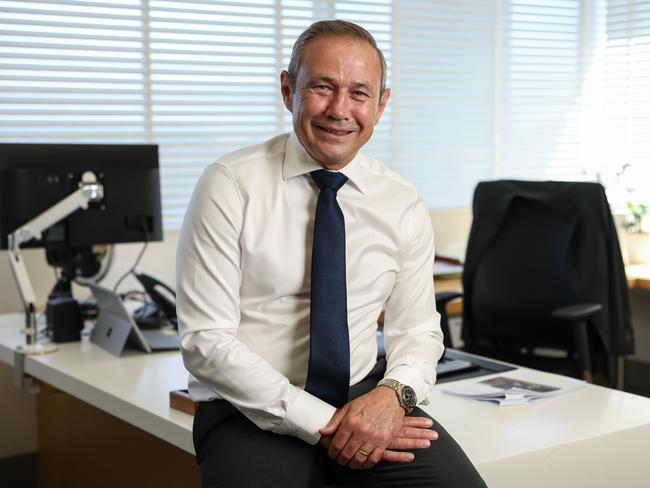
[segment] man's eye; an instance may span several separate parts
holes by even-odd
[[[353,94],[354,97],[358,99],[363,99],[368,98],[368,94],[362,91],[354,91]]]
[[[322,92],[331,90],[329,89],[331,88],[327,85],[319,85],[315,86],[315,88],[317,91],[321,91]]]

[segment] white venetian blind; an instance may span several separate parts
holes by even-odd
[[[279,72],[288,65],[291,47],[299,34],[316,19],[341,18],[361,24],[374,34],[387,57],[389,86],[394,89],[389,106],[366,150],[414,182],[431,208],[469,207],[475,182],[485,178],[592,179],[630,163],[629,180],[649,196],[650,138],[650,0],[439,0],[431,3],[418,0],[212,0],[62,0],[58,1],[0,0],[0,141],[23,142],[155,143],[160,144],[164,223],[166,230],[178,227],[192,189],[202,169],[223,154],[292,128],[279,93]]]
[[[146,138],[146,85],[143,58],[143,19],[139,0],[39,2],[22,0],[18,1],[0,1],[0,142],[144,142]]]
[[[503,4],[499,99],[500,119],[497,128],[499,134],[496,149],[494,175],[500,178],[535,179],[581,179],[586,177],[582,157],[582,117],[581,92],[585,68],[583,56],[585,37],[582,28],[583,14],[580,0],[511,0]]]
[[[163,203],[166,228],[177,227],[183,217],[190,194],[203,168],[223,154],[250,144],[263,141],[279,131],[282,121],[279,95],[277,42],[282,18],[277,18],[273,1],[230,1],[226,2],[149,0],[148,13],[148,34],[151,77],[151,100],[152,140],[160,146]]]
[[[605,109],[605,165],[620,171],[624,165],[630,165],[622,177],[622,200],[628,200],[634,203],[650,203],[650,0],[609,0],[607,12],[607,38]]]
[[[494,80],[496,3],[477,0],[423,2],[415,0],[399,1],[393,19],[393,77],[395,90],[393,96],[394,151],[398,171],[414,183],[429,206],[433,208],[466,207],[470,206],[474,186],[478,180],[491,176],[494,114],[493,110]]]
[[[203,168],[223,154],[291,129],[291,122],[279,95],[279,72],[288,65],[291,47],[297,36],[315,20],[338,17],[357,22],[375,33],[390,62],[391,38],[391,0],[312,1],[304,0],[234,0],[218,1],[122,0],[0,1],[0,141],[8,142],[156,143],[160,146],[164,228],[178,228],[195,183]],[[385,159],[390,151],[390,111],[379,126],[370,153]]]

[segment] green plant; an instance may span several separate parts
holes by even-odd
[[[649,209],[647,205],[641,203],[635,204],[631,202],[626,203],[631,219],[628,219],[624,226],[628,232],[637,233],[642,233],[642,224],[643,220]]]

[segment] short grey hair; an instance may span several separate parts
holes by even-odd
[[[383,54],[372,35],[364,28],[356,24],[342,20],[322,20],[314,23],[303,32],[295,42],[293,47],[288,70],[291,80],[292,88],[295,88],[295,82],[298,76],[298,73],[303,61],[303,56],[307,45],[312,41],[318,38],[331,36],[332,37],[346,37],[367,42],[377,53],[380,61],[381,69],[381,73],[380,96],[386,90],[386,79],[387,65]]]

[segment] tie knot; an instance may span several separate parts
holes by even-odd
[[[338,172],[334,172],[321,169],[322,170],[317,170],[310,173],[313,179],[320,189],[327,188],[332,190],[336,192],[345,184],[348,179],[344,174]]]

